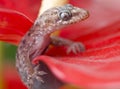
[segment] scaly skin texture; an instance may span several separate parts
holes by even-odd
[[[69,4],[59,7],[52,8],[46,11],[38,18],[37,19],[34,24],[31,28],[25,35],[21,41],[18,47],[17,53],[16,56],[16,66],[21,78],[23,82],[29,89],[33,89],[32,87],[34,83],[34,80],[38,80],[40,83],[44,83],[45,81],[39,76],[42,76],[46,74],[44,71],[41,71],[37,69],[40,66],[38,65],[33,65],[31,62],[35,57],[40,55],[43,54],[48,47],[51,43],[55,45],[65,45],[69,46],[67,51],[68,53],[72,51],[72,52],[76,53],[84,50],[84,46],[82,43],[78,42],[75,43],[69,40],[61,38],[55,37],[51,37],[50,34],[55,31],[61,28],[70,24],[72,24],[83,20],[87,18],[88,17],[88,13],[86,10],[76,7],[73,6]]]

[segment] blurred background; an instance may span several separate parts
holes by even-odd
[[[0,89],[14,89],[19,87],[19,89],[26,89],[26,88],[21,82],[15,68],[15,60],[16,48],[18,47],[2,42],[0,42]]]

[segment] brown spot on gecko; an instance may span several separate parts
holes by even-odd
[[[24,40],[23,38],[22,43],[25,44],[26,42],[25,38]]]
[[[30,34],[32,33],[28,33],[28,36],[32,35]]]

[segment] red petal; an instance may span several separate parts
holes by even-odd
[[[19,0],[21,1],[14,0],[8,1],[10,0],[0,0],[0,8],[4,8],[18,11],[25,14],[26,15],[31,19],[34,21],[36,18],[38,14],[39,9],[41,1],[42,0],[34,0],[36,1],[32,0]]]
[[[8,42],[13,44],[16,45],[18,44],[22,37],[25,33],[31,26],[32,25],[32,21],[24,15],[19,12],[11,10],[5,9],[0,9],[0,40]]]
[[[36,59],[37,61],[39,60],[45,62],[53,73],[54,73],[56,77],[63,81],[72,84],[70,83],[77,85],[81,87],[84,87],[88,89],[97,89],[99,87],[101,89],[112,88],[110,89],[119,88],[120,86],[120,74],[119,69],[120,61],[119,63],[120,56],[119,56],[115,58],[107,59],[91,57],[92,58],[87,57],[85,58],[73,57],[69,58],[71,57],[57,58],[53,58],[45,56],[41,56]],[[115,60],[117,61],[114,61]]]

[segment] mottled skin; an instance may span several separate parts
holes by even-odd
[[[58,7],[52,8],[46,11],[38,18],[37,19],[34,24],[31,28],[25,35],[19,45],[18,48],[16,56],[16,66],[21,78],[23,82],[29,89],[33,89],[32,87],[34,83],[33,79],[35,79],[39,81],[40,83],[44,83],[45,81],[39,76],[45,75],[46,73],[37,69],[39,65],[33,65],[31,62],[35,57],[40,55],[43,54],[50,44],[59,45],[67,45],[68,47],[67,53],[71,52],[76,53],[84,50],[84,46],[82,43],[78,42],[75,43],[69,40],[57,37],[51,37],[50,34],[55,31],[61,28],[70,24],[72,24],[83,20],[87,18],[88,17],[88,13],[86,10],[76,7],[73,6],[69,4],[68,4],[60,7]]]

